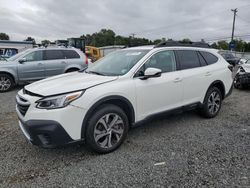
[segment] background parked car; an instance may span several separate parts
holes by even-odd
[[[29,49],[14,56],[0,63],[0,92],[5,92],[11,90],[14,86],[18,84],[22,84],[27,82],[31,82],[42,79],[59,74],[71,72],[80,70],[88,66],[88,60],[83,52],[79,50],[74,48],[56,47],[51,47],[49,48],[39,48]]]
[[[240,58],[237,57],[232,54],[231,52],[219,51],[219,52],[224,59],[230,64],[234,66],[235,66],[240,62]]]
[[[0,57],[0,61],[6,61],[6,58],[5,58],[1,56]]]
[[[248,61],[240,66],[235,77],[234,82],[234,87],[238,89],[243,89],[250,86],[250,60],[248,60]]]

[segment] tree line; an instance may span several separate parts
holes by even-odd
[[[146,38],[135,37],[133,36],[125,37],[120,35],[116,35],[116,34],[113,30],[109,29],[102,29],[98,32],[96,32],[92,34],[83,34],[80,38],[84,39],[86,44],[87,45],[99,47],[113,45],[122,45],[130,47],[133,46],[150,45],[154,45],[159,43],[164,40],[166,40],[165,38],[153,40],[150,40]],[[236,51],[245,52],[250,52],[250,42],[244,41],[240,39],[238,39],[234,41],[236,45]],[[228,50],[229,48],[229,44],[227,41],[223,40],[221,41],[215,42],[211,44],[211,47],[218,49]],[[0,33],[0,40],[8,40],[11,38],[5,33]],[[35,39],[31,37],[27,37],[24,41],[32,41],[33,44],[37,44],[36,43]],[[40,42],[44,45],[51,43],[52,42],[48,40],[44,40]],[[190,39],[186,38],[179,41],[186,42],[190,42]],[[171,41],[173,39],[166,39]],[[205,42],[204,40],[201,41]]]

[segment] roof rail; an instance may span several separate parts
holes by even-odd
[[[207,48],[211,48],[209,44],[208,43],[200,42],[190,42],[174,41],[164,41],[154,46],[154,48],[165,47],[176,47],[174,46],[179,47],[192,47]]]

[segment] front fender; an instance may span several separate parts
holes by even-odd
[[[13,68],[14,69],[10,68],[0,68],[0,73],[6,73],[12,75],[12,76],[14,79],[15,83],[18,83],[18,80],[17,69]]]

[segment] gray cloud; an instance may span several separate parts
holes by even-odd
[[[250,33],[250,10],[250,2],[247,0],[209,0],[185,0],[180,1],[172,0],[128,0],[124,1],[120,0],[97,0],[93,1],[87,0],[44,0],[40,1],[34,0],[0,0],[0,32],[6,32],[14,40],[23,40],[28,36],[32,36],[37,40],[48,39],[52,40],[73,37],[78,37],[83,34],[96,32],[103,28],[109,28],[114,30],[118,34],[127,36],[134,32],[138,37],[146,37],[152,39],[165,37],[174,39],[189,38],[193,40],[199,40],[203,38],[211,40],[215,38],[221,38],[230,36],[232,24],[232,16],[231,8],[239,8],[239,11],[236,26],[236,35],[240,35]]]

